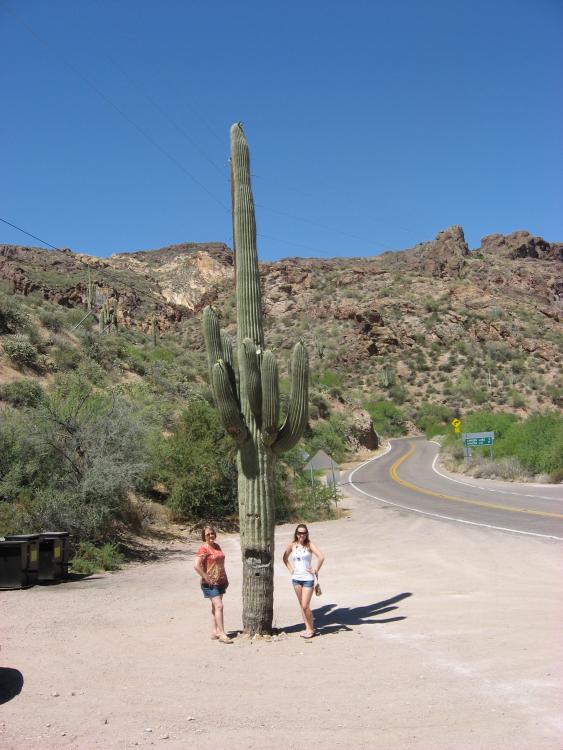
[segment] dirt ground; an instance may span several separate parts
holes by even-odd
[[[350,518],[311,525],[311,536],[327,557],[320,577],[324,593],[314,601],[318,634],[311,642],[301,638],[297,604],[280,557],[294,527],[280,526],[276,534],[275,626],[286,632],[270,640],[236,639],[231,646],[209,640],[209,605],[203,601],[192,565],[195,542],[171,541],[161,562],[129,565],[124,570],[57,585],[0,593],[0,671],[5,702],[0,707],[0,745],[3,750],[45,748],[123,748],[146,747],[214,749],[375,748],[386,750],[559,750],[563,747],[562,593],[563,547],[561,543],[409,515],[363,499],[345,499],[351,513]],[[225,599],[226,629],[234,633],[241,624],[239,547],[236,535],[220,537],[232,584]]]

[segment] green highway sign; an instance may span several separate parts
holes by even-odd
[[[493,439],[489,437],[482,438],[466,438],[463,443],[468,446],[476,446],[493,445]]]
[[[463,433],[463,440],[464,446],[469,447],[488,446],[492,446],[494,442],[494,432],[482,432],[478,433]]]

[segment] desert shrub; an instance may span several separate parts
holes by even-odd
[[[407,400],[408,394],[405,388],[399,385],[394,385],[389,389],[388,393],[390,398],[394,403],[399,404],[403,404]]]
[[[55,364],[57,369],[62,371],[73,370],[77,368],[82,360],[82,356],[79,350],[61,341],[56,348],[52,351],[51,357]]]
[[[440,435],[452,430],[451,422],[454,417],[454,411],[449,407],[433,403],[425,403],[419,409],[415,417],[415,422],[418,428],[424,432],[428,440],[436,435]]]
[[[14,297],[0,292],[0,333],[18,333],[27,330],[30,325],[30,318],[23,309],[20,302]]]
[[[545,473],[553,476],[559,471],[563,470],[563,415],[554,411],[534,414],[521,423],[513,423],[497,443],[495,439],[495,456],[515,456],[526,468],[535,473]]]
[[[125,501],[128,488],[136,485],[146,470],[145,445],[148,432],[152,425],[148,418],[118,394],[96,393],[90,383],[75,374],[57,378],[54,388],[34,407],[7,415],[0,423],[0,500],[15,503],[22,531],[42,530],[48,527],[71,531],[76,539],[100,539],[107,533],[113,519],[118,517]]]
[[[519,391],[515,389],[511,389],[509,396],[510,399],[510,403],[513,408],[525,408],[526,404],[526,400],[524,398],[519,392]]]
[[[44,310],[39,313],[39,319],[42,325],[47,329],[54,333],[60,333],[64,328],[64,324],[61,316],[49,310]]]
[[[532,478],[529,472],[517,458],[511,456],[497,459],[491,459],[484,456],[478,456],[470,463],[470,473],[477,478],[499,478],[510,481],[526,481]]]
[[[440,301],[431,297],[429,297],[424,300],[424,307],[426,311],[431,313],[433,312],[437,312],[441,310],[441,305]]]
[[[23,379],[0,385],[0,399],[9,403],[16,407],[29,406],[35,406],[42,400],[44,393],[42,387],[36,380],[24,378]]]
[[[76,554],[70,562],[72,572],[84,575],[90,575],[98,571],[110,570],[110,571],[119,569],[123,563],[124,557],[116,544],[106,543],[100,546],[97,546],[90,542],[82,542],[79,546]]]
[[[386,400],[370,401],[365,404],[366,409],[370,415],[375,429],[379,434],[391,437],[404,434],[404,416],[400,408],[390,401]]]
[[[147,355],[147,359],[152,362],[163,362],[170,363],[174,363],[177,357],[177,353],[174,349],[167,347],[162,346],[158,346],[148,351]]]
[[[310,476],[299,476],[296,481],[287,486],[283,503],[277,501],[276,514],[276,521],[281,522],[295,521],[300,522],[309,522],[332,519],[336,517],[335,497],[337,499],[334,488],[327,486],[314,477],[312,482]]]
[[[310,456],[314,456],[319,450],[325,451],[332,459],[338,463],[342,462],[346,459],[347,453],[346,441],[347,429],[346,421],[339,415],[335,414],[331,414],[328,420],[321,420],[313,426],[304,441],[306,450]]]
[[[215,411],[206,401],[192,401],[182,414],[171,435],[167,440],[156,442],[153,447],[153,461],[148,473],[148,480],[162,482],[167,488],[169,493],[167,503],[176,516],[197,519],[218,520],[236,511],[237,485],[235,462],[235,450],[233,442],[226,434]]]
[[[332,388],[340,388],[343,384],[343,379],[341,375],[333,371],[328,370],[323,373],[319,374],[318,379],[318,383],[320,386],[324,386],[329,389]]]
[[[315,389],[311,389],[309,401],[310,401],[310,414],[311,418],[317,419],[319,418],[324,419],[328,418],[330,411],[330,407],[324,396]]]
[[[552,401],[556,406],[563,407],[563,384],[553,384],[546,386],[546,392]]]
[[[3,349],[5,353],[14,364],[18,367],[36,367],[38,363],[38,349],[32,344],[27,336],[19,334],[15,334],[6,338],[3,342]]]

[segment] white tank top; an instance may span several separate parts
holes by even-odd
[[[300,581],[307,581],[314,580],[314,575],[306,569],[312,567],[312,554],[309,548],[297,544],[293,547],[292,554],[293,569],[292,579]]]

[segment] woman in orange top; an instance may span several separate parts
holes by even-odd
[[[225,643],[232,643],[231,639],[226,635],[224,628],[222,598],[229,584],[225,569],[225,556],[220,547],[216,542],[216,530],[211,526],[205,526],[202,531],[202,539],[203,543],[196,554],[194,569],[201,578],[201,587],[204,597],[211,600],[212,624],[211,639]]]

